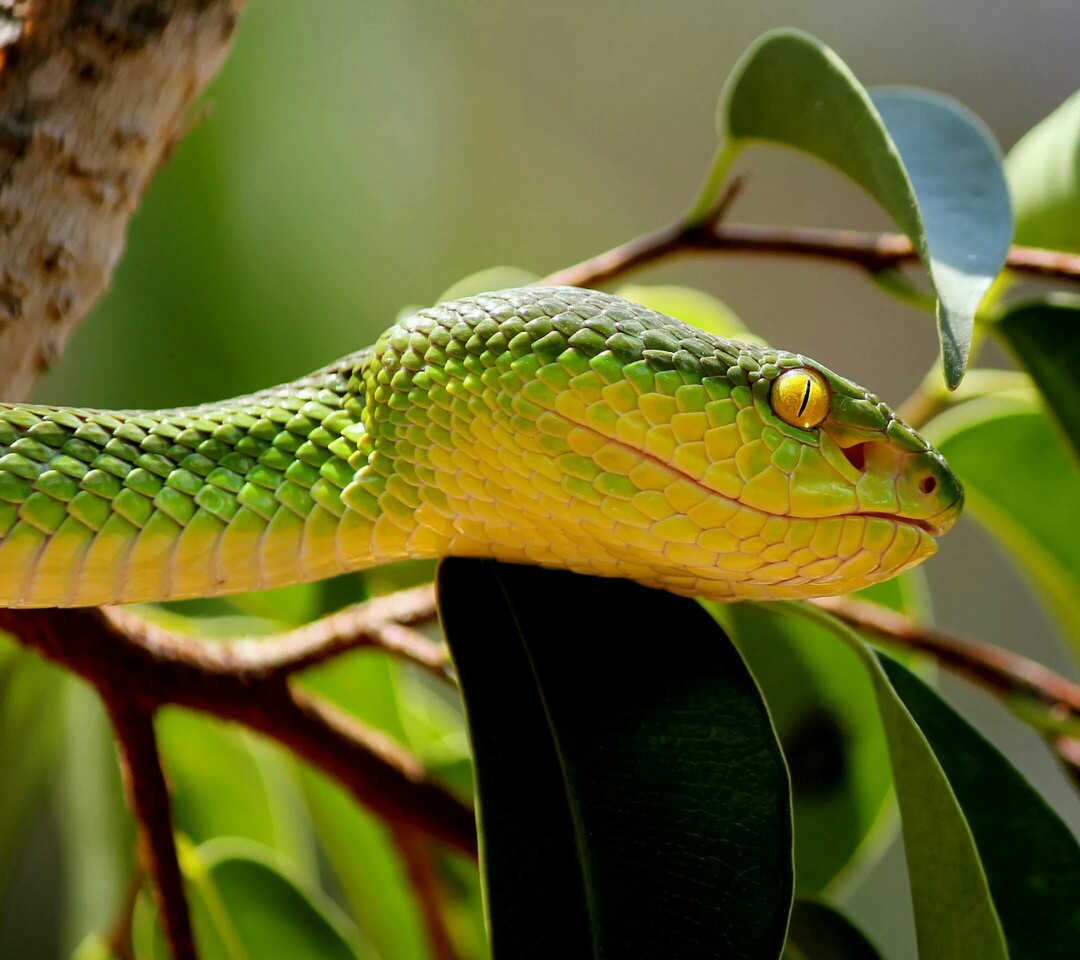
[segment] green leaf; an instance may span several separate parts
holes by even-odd
[[[1055,294],[1044,298],[1020,303],[1007,308],[993,328],[1004,338],[1023,366],[1031,375],[1034,383],[1045,399],[1047,410],[1063,429],[1075,452],[1080,456],[1080,296],[1066,294]]]
[[[649,285],[627,284],[614,291],[618,296],[681,320],[698,328],[722,337],[765,343],[761,339],[751,334],[731,308],[719,299],[697,289],[673,285]]]
[[[302,777],[313,820],[325,854],[342,890],[352,918],[383,960],[416,960],[427,955],[423,918],[412,892],[400,855],[384,825],[357,805],[341,788],[316,772],[304,769]]]
[[[316,829],[324,851],[344,891],[351,914],[366,937],[375,944],[384,960],[407,960],[428,955],[422,920],[396,847],[383,825],[358,807],[346,795],[314,773],[304,771],[303,781]],[[428,769],[438,772],[447,763],[455,773],[468,752],[461,709],[448,703],[448,693],[425,676],[383,654],[366,652],[329,662],[298,677],[304,686],[406,746],[423,761]],[[483,924],[474,887],[468,890],[444,877],[443,902],[446,923],[462,956],[469,956],[467,945],[484,944]]]
[[[540,279],[538,275],[516,267],[504,266],[495,266],[477,272],[463,278],[452,285],[436,299],[441,301],[473,296],[487,292],[533,285]]]
[[[180,861],[188,896],[200,960],[258,960],[275,957],[304,960],[357,960],[374,956],[362,944],[357,932],[328,897],[288,869],[271,850],[251,841],[230,838],[211,841],[196,848],[185,842],[180,843]],[[136,952],[141,960],[165,960],[169,955],[160,928],[153,930],[153,941],[146,943],[145,902],[136,917]]]
[[[859,655],[872,680],[886,736],[903,829],[904,846],[914,907],[920,960],[955,960],[959,957],[977,957],[981,960],[1009,960],[1001,925],[992,900],[987,880],[969,825],[948,780],[927,739],[896,692],[875,654],[851,629],[814,606],[783,602],[779,609],[824,626]]]
[[[931,745],[964,812],[979,852],[1008,943],[1011,960],[1073,960],[1080,940],[1080,846],[1059,817],[1001,753],[916,676],[888,656],[878,654],[889,680]]]
[[[245,838],[260,842],[297,867],[315,875],[314,841],[301,794],[293,780],[287,759],[267,743],[261,742],[235,727],[187,711],[169,710],[160,713],[154,725],[172,790],[175,827],[197,844],[220,836]]]
[[[109,944],[98,934],[90,934],[75,949],[71,956],[71,960],[122,960],[121,956],[113,950]]]
[[[0,636],[0,768],[5,786],[0,804],[0,902],[22,845],[29,833],[31,820],[39,811],[58,764],[63,726],[65,683],[62,671],[30,652]]]
[[[1009,152],[1005,165],[1015,207],[1017,243],[1068,251],[1080,251],[1080,90],[1021,138]]]
[[[1013,397],[988,397],[972,401],[933,420],[923,432],[944,455],[964,485],[967,509],[1005,545],[1009,557],[1042,595],[1061,626],[1076,656],[1080,658],[1080,540],[1070,519],[1076,516],[1080,468],[1047,418],[1034,401]]]
[[[881,960],[881,955],[865,936],[841,913],[833,907],[816,901],[800,898],[795,901],[790,922],[784,960]]]
[[[496,958],[635,956],[694,957],[775,957],[780,953],[791,901],[791,814],[786,770],[760,694],[737,653],[700,604],[623,581],[479,561],[449,560],[439,566],[440,612],[460,677],[475,757],[484,882],[493,953]]]
[[[125,802],[112,727],[98,695],[87,683],[71,683],[66,700],[66,732],[60,787],[60,800],[64,814],[60,819],[65,866],[63,921],[66,946],[70,948],[91,930],[108,929],[135,869],[135,827]]]
[[[1009,197],[998,149],[982,122],[949,97],[927,91],[886,89],[870,95],[836,53],[815,38],[793,29],[766,33],[746,53],[729,76],[720,100],[719,124],[730,148],[721,154],[720,166],[726,166],[735,152],[750,141],[767,141],[804,151],[846,174],[875,198],[917,247],[938,297],[938,323],[947,385],[957,387],[968,361],[975,312],[1003,265],[1013,233]],[[713,171],[710,187],[723,179],[723,171]]]

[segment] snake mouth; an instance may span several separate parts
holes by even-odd
[[[896,514],[877,512],[866,512],[868,513],[849,514],[849,516],[873,517],[887,520],[900,524],[916,527],[935,539],[945,534],[951,527],[954,521],[954,517],[945,517],[945,522],[935,522],[942,514],[930,519],[923,519],[900,516]]]

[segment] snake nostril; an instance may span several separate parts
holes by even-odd
[[[938,482],[937,478],[931,475],[929,475],[922,478],[919,482],[918,486],[921,493],[927,496],[937,490]]]

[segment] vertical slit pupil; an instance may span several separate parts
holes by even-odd
[[[809,400],[812,388],[812,380],[807,376],[804,393],[801,405],[796,416],[801,416],[805,410]]]

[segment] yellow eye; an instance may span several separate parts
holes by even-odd
[[[821,374],[812,369],[800,368],[786,371],[776,378],[771,386],[770,401],[773,412],[786,423],[804,429],[816,427],[825,420],[831,410],[831,393],[827,382]]]

